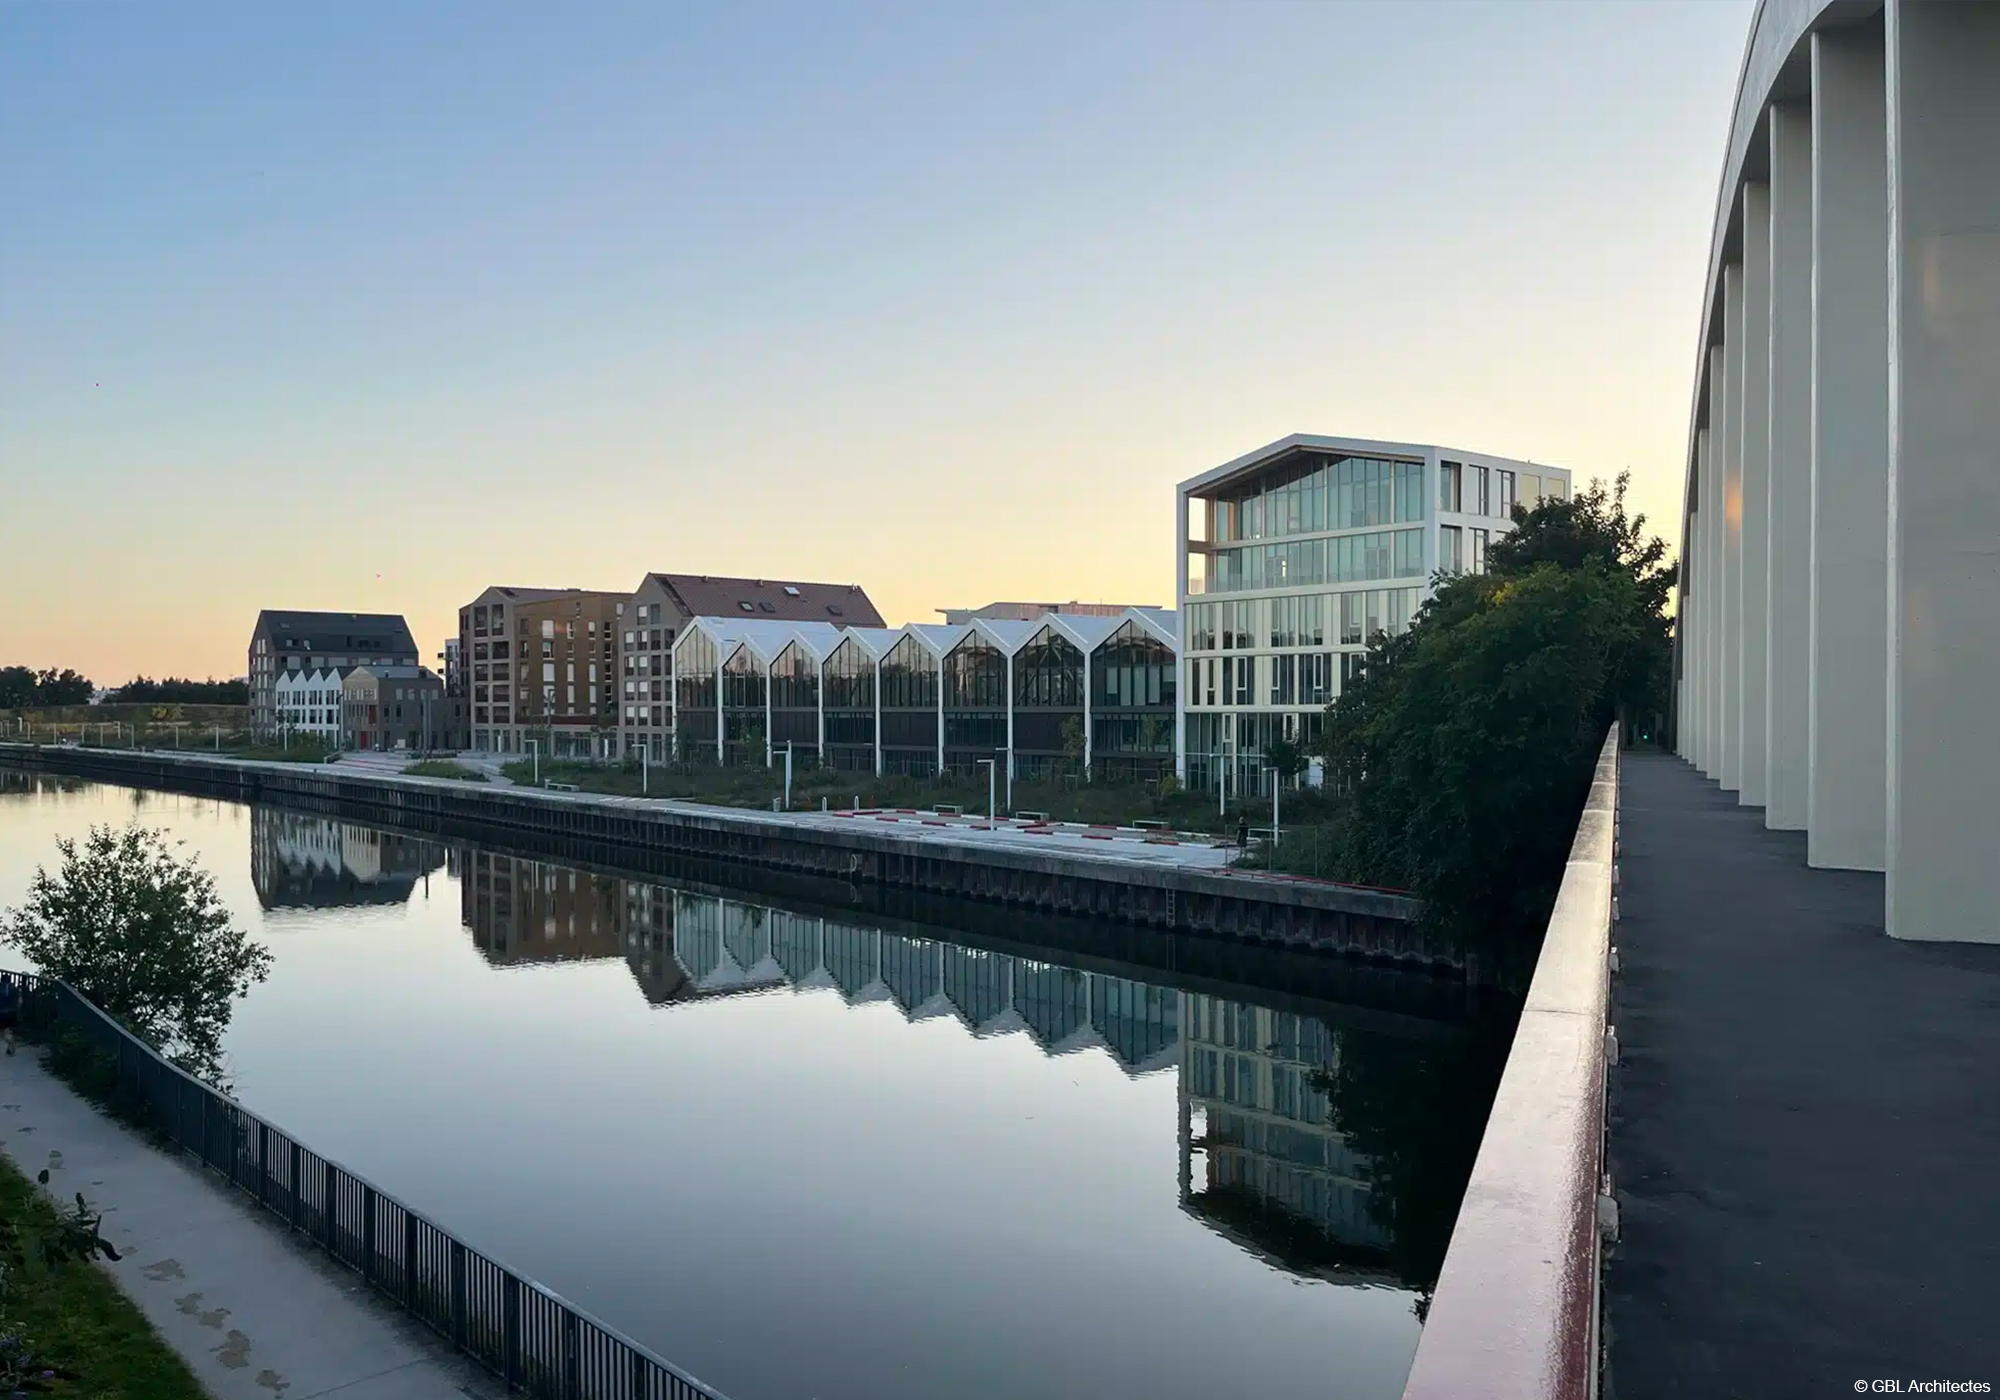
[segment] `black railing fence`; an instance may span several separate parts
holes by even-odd
[[[723,1400],[721,1394],[583,1313],[549,1290],[467,1246],[437,1225],[170,1063],[60,980],[0,970],[0,979],[20,989],[22,1028],[32,1034],[71,1029],[86,1046],[115,1062],[115,1100],[298,1234],[359,1274],[371,1289],[401,1306],[467,1356],[527,1395],[554,1400]]]

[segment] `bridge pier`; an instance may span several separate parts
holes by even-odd
[[[1877,22],[1812,34],[1813,285],[1812,528],[1808,750],[1808,859],[1813,867],[1881,871],[1884,866],[1887,716],[1880,659],[1887,656],[1888,235],[1883,29]]]
[[[1803,830],[1807,823],[1812,471],[1812,156],[1810,108],[1803,103],[1774,104],[1770,112],[1770,216],[1768,558],[1765,736],[1765,825],[1773,830]]]
[[[1892,937],[2000,942],[2000,851],[1993,805],[2000,788],[2000,749],[1987,737],[2000,680],[2000,79],[2000,5],[1889,2],[1886,13],[1890,269],[1889,644],[1887,799],[1887,928]]]

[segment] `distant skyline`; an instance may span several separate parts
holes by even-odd
[[[107,685],[144,673],[236,676],[259,607],[402,612],[430,658],[465,602],[490,583],[628,589],[649,569],[860,582],[893,624],[1001,599],[1172,602],[1174,483],[1292,431],[1436,442],[1570,467],[1579,482],[1631,468],[1638,505],[1673,539],[1710,219],[1750,3],[1492,4],[577,7],[12,5],[0,19],[0,486],[0,664],[77,667]]]

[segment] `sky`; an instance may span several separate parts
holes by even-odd
[[[1751,0],[1162,4],[952,4],[929,5],[10,5],[0,9],[0,585],[0,664],[75,666],[106,685],[140,674],[239,675],[260,607],[402,612],[431,653],[489,583],[629,590],[648,569],[862,583],[892,624],[1003,598],[1172,604],[1174,484],[1292,431],[1429,442],[1569,466],[1579,481],[1632,471],[1634,497],[1662,534],[1675,534],[1709,228]]]

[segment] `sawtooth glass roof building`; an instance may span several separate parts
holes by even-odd
[[[853,771],[919,776],[977,772],[982,760],[994,760],[1018,778],[1065,770],[1105,777],[1150,778],[1172,769],[1178,636],[1176,616],[1166,610],[1131,608],[1114,617],[1049,614],[1033,621],[978,620],[966,625],[912,624],[896,629],[697,616],[673,644],[672,729],[681,759],[768,764],[789,747],[795,763],[819,763]]]

